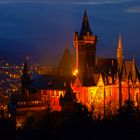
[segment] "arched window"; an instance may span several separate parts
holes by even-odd
[[[138,92],[136,92],[134,98],[135,106],[138,106],[139,99]]]
[[[91,99],[93,99],[93,92],[91,92]]]

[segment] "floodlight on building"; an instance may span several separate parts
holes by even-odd
[[[75,76],[78,74],[78,70],[76,69],[72,72],[74,77]]]

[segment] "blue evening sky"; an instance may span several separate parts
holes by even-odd
[[[93,0],[91,1],[85,0],[29,0],[0,0],[0,57],[7,57],[10,59],[16,60],[18,59],[22,61],[26,55],[31,55],[36,56],[41,63],[45,63],[49,65],[54,65],[58,63],[63,52],[66,47],[69,48],[74,56],[73,39],[73,31],[80,31],[81,24],[83,16],[84,9],[87,8],[87,13],[89,17],[90,24],[93,34],[98,35],[97,52],[97,56],[104,57],[116,57],[116,51],[118,40],[119,33],[122,33],[122,38],[124,54],[125,58],[132,59],[133,56],[136,60],[136,62],[140,67],[140,54],[139,56],[140,48],[140,0]]]

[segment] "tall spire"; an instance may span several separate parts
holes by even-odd
[[[122,38],[120,33],[119,35],[119,39],[118,44],[118,48],[122,49]]]
[[[122,65],[123,58],[123,54],[122,43],[121,35],[120,33],[118,42],[117,55],[118,67],[121,67]]]
[[[92,35],[92,31],[91,31],[88,18],[86,10],[84,11],[84,15],[81,28],[80,35],[81,36],[87,35],[88,31],[90,35]]]

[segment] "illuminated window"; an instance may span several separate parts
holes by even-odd
[[[110,84],[112,83],[112,77],[110,75],[108,79]]]
[[[54,91],[54,96],[56,96],[56,91]]]
[[[109,96],[112,96],[112,90],[109,90]]]
[[[56,91],[56,96],[59,96],[59,91]]]
[[[36,101],[31,101],[31,104],[36,104]]]
[[[59,96],[62,95],[63,97],[63,91],[59,91]]]
[[[106,96],[112,96],[112,90],[108,89],[110,90],[106,90]]]
[[[48,94],[51,96],[54,96],[54,92],[51,90],[50,89]]]
[[[95,98],[93,96],[93,92],[91,92],[91,99]]]
[[[138,93],[135,93],[134,99],[135,103],[135,106],[138,106]]]

